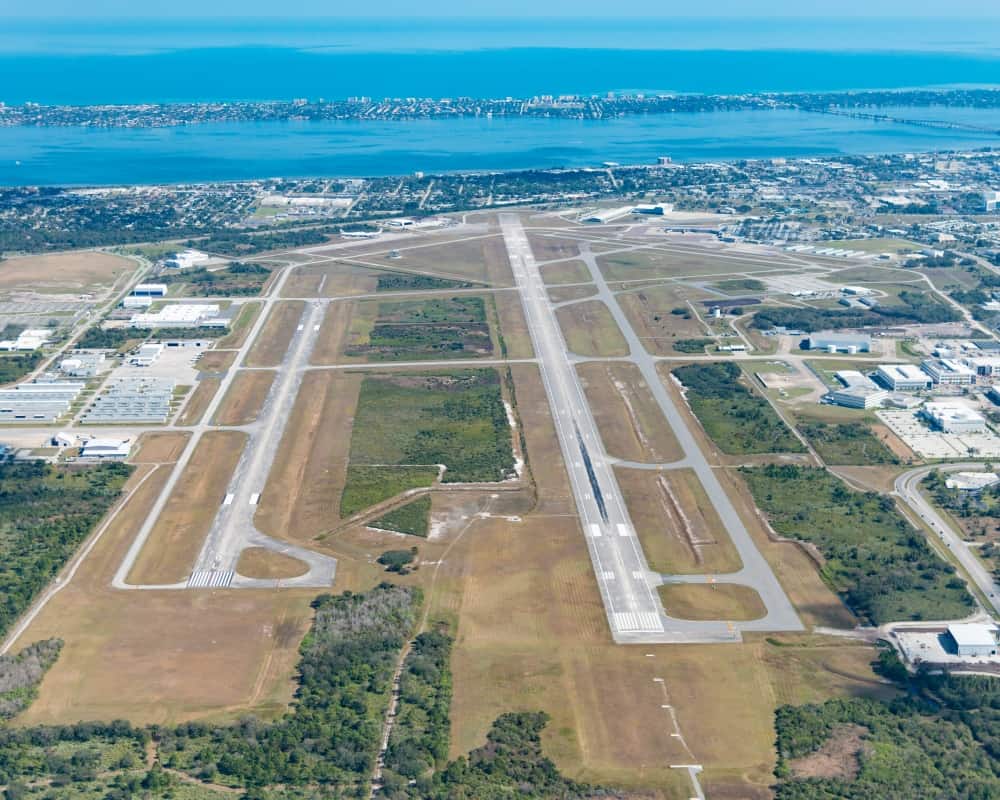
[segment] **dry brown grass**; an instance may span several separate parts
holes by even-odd
[[[616,468],[616,475],[649,565],[653,570],[665,574],[722,573],[734,572],[741,568],[742,562],[696,474],[691,470],[654,471]]]
[[[176,425],[181,426],[195,425],[200,422],[221,384],[221,378],[211,377],[198,381],[195,389],[189,396],[181,412],[176,419]]]
[[[617,295],[618,302],[640,340],[650,353],[657,355],[677,355],[672,342],[683,339],[703,338],[707,335],[705,327],[700,323],[695,309],[700,312],[703,308],[693,300],[707,295],[699,290],[675,284],[666,284]],[[670,313],[675,309],[685,309],[690,318],[686,320],[683,315]]]
[[[179,480],[128,576],[129,582],[135,584],[157,584],[177,582],[187,578],[224,497],[229,480],[247,439],[244,433],[233,431],[214,431],[204,435],[197,445],[184,473]]]
[[[759,619],[766,614],[767,610],[757,592],[750,587],[734,584],[717,583],[713,584],[682,584],[664,585],[657,588],[667,614],[677,618],[695,620],[710,620],[721,619],[733,621],[741,621]]]
[[[552,263],[539,268],[545,285],[575,284],[591,282],[593,278],[586,264],[579,260]]]
[[[136,262],[108,253],[93,251],[78,251],[66,253],[9,258],[0,264],[0,291],[27,289],[56,292],[90,290],[113,285],[116,280],[136,270]]]
[[[142,434],[138,442],[138,448],[129,459],[133,463],[171,463],[176,462],[190,437],[189,433],[148,432]]]
[[[303,301],[286,301],[275,304],[245,359],[245,365],[251,367],[274,367],[279,365],[284,358],[290,343],[300,323],[305,305]]]
[[[308,542],[335,524],[348,460],[351,429],[362,378],[360,374],[345,374],[338,372],[318,371],[305,374],[256,515],[256,524],[260,530],[276,537]]]
[[[331,302],[327,307],[319,334],[310,357],[310,363],[314,365],[329,365],[338,363],[356,306],[356,301]]]
[[[196,365],[197,369],[204,372],[223,372],[231,368],[236,358],[237,352],[233,350],[210,350],[203,353]]]
[[[534,353],[529,330],[525,317],[519,294],[514,292],[495,292],[493,296],[506,348],[506,357],[515,359],[532,358]]]
[[[603,363],[593,362],[580,365],[577,370],[582,380],[586,394],[608,453],[618,458],[640,462],[664,463],[681,459],[683,453],[649,388],[645,383],[638,368],[634,364],[617,362]]]
[[[261,547],[251,547],[243,550],[240,555],[236,570],[239,574],[249,578],[262,579],[282,579],[293,578],[306,573],[309,568],[306,563],[294,557]]]
[[[548,289],[550,300],[554,303],[568,302],[585,299],[598,293],[596,285],[590,284],[580,286],[575,286],[553,287]]]
[[[66,642],[59,659],[45,677],[38,698],[17,723],[24,724],[71,724],[82,719],[107,720],[125,718],[137,724],[156,723],[168,724],[194,718],[232,718],[251,709],[265,717],[280,712],[291,699],[299,642],[309,623],[312,592],[220,591],[216,592],[146,591],[123,592],[112,589],[109,584],[133,537],[166,480],[167,468],[161,467],[128,502],[69,583],[45,607],[16,645],[56,636]]]
[[[270,370],[243,370],[236,375],[221,402],[213,418],[213,424],[225,426],[238,426],[248,424],[256,420],[263,407],[277,373]]]
[[[629,352],[628,345],[606,305],[601,300],[589,300],[557,309],[556,315],[570,351],[582,356],[601,357],[627,356]]]
[[[531,247],[537,261],[541,262],[578,256],[580,253],[578,241],[574,239],[531,232],[528,236]]]
[[[230,333],[218,340],[216,344],[216,348],[240,348],[244,343],[262,307],[262,303],[258,301],[253,301],[244,304],[237,315],[231,329]]]
[[[834,695],[884,692],[868,669],[873,650],[841,641],[787,637],[787,646],[778,647],[758,638],[735,646],[620,646],[612,644],[583,537],[577,521],[542,389],[533,366],[513,367],[538,495],[538,505],[517,524],[494,518],[477,521],[445,557],[430,595],[432,617],[456,622],[457,638],[453,660],[452,756],[482,744],[488,727],[498,714],[515,709],[543,709],[553,717],[543,736],[544,751],[571,777],[641,791],[657,790],[667,797],[689,797],[687,775],[667,768],[670,763],[703,763],[711,796],[766,798],[773,778],[773,712],[780,703],[813,701]],[[666,703],[674,707],[689,753],[676,736]],[[427,566],[417,574],[427,581]]]

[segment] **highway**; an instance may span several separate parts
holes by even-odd
[[[937,535],[958,561],[968,576],[976,585],[989,604],[993,613],[1000,614],[1000,587],[991,574],[953,527],[920,492],[919,485],[931,471],[950,472],[963,470],[972,471],[984,469],[984,463],[960,463],[942,464],[910,470],[897,477],[894,487],[894,494],[913,510],[920,519]]]
[[[739,641],[741,631],[802,630],[802,625],[791,603],[753,541],[660,381],[655,359],[646,353],[602,277],[586,244],[581,245],[582,256],[598,285],[600,298],[608,305],[628,342],[631,354],[627,359],[638,366],[686,455],[671,468],[690,468],[699,476],[744,564],[739,572],[723,575],[662,576],[649,569],[612,468],[614,461],[608,457],[575,369],[520,219],[512,213],[499,217],[512,268],[520,292],[561,447],[613,636],[617,642],[712,642]],[[666,615],[654,587],[668,582],[745,584],[757,590],[768,611],[763,618],[746,622],[680,620]]]

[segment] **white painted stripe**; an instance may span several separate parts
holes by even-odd
[[[297,331],[302,331],[304,328],[304,324],[299,324],[297,327]]]
[[[260,493],[252,493],[249,504],[252,506],[255,506],[259,503]]]
[[[601,530],[599,525],[595,524],[588,524],[589,535],[593,538],[600,538],[602,535]]]
[[[626,537],[631,535],[629,527],[622,523],[618,523],[616,527],[619,536]]]
[[[225,498],[223,504],[226,506],[231,505],[234,499],[234,494],[228,493]]]
[[[321,325],[317,324],[315,325],[313,330],[317,332],[320,330],[320,326]]]

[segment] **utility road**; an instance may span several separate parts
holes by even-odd
[[[739,641],[741,631],[802,630],[801,623],[790,601],[753,541],[662,384],[656,370],[656,360],[645,351],[601,275],[589,247],[581,245],[581,253],[598,286],[599,296],[610,309],[630,346],[631,356],[624,359],[637,364],[686,455],[670,467],[693,469],[704,486],[744,564],[740,571],[724,575],[661,576],[649,569],[613,470],[614,460],[607,455],[525,233],[519,217],[505,213],[499,217],[512,268],[521,296],[589,550],[613,635],[617,642],[712,642]],[[655,587],[670,582],[743,584],[756,589],[768,612],[762,618],[745,622],[680,620],[666,615]]]
[[[895,482],[894,493],[915,512],[941,540],[955,557],[966,573],[985,597],[993,613],[1000,614],[1000,588],[990,572],[971,550],[969,546],[944,517],[920,492],[919,485],[931,471],[950,472],[984,470],[985,463],[964,463],[942,464],[914,469],[900,475]]]

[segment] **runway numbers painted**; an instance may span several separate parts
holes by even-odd
[[[230,493],[226,495],[223,504],[226,506],[231,505],[234,499],[234,494]]]
[[[619,522],[616,527],[619,536],[623,537],[627,537],[631,535],[628,526]]]
[[[250,498],[249,505],[255,506],[259,503],[260,493],[253,493]]]
[[[588,528],[591,538],[600,538],[602,535],[599,525],[595,524],[589,524]]]

